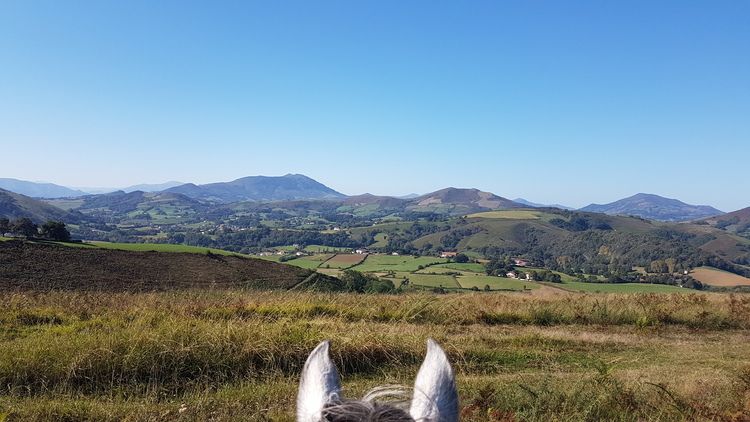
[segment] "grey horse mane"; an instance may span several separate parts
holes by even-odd
[[[458,398],[452,369],[442,348],[433,339],[428,339],[428,351],[416,378],[412,391],[404,387],[386,386],[373,389],[361,400],[342,399],[339,377],[328,355],[329,342],[325,341],[319,344],[309,356],[302,373],[297,403],[297,422],[452,422],[458,422]],[[384,398],[395,398],[395,401],[383,401]]]

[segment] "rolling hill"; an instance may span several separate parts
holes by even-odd
[[[671,199],[651,194],[640,193],[633,196],[610,203],[601,205],[597,204],[592,204],[580,209],[581,211],[596,212],[608,214],[613,214],[634,215],[654,220],[676,222],[681,221],[685,221],[722,214],[723,212],[712,207],[704,205],[690,205],[675,199]]]
[[[315,272],[288,265],[248,257],[177,252],[131,251],[98,248],[92,245],[75,247],[10,240],[0,242],[0,261],[15,264],[0,266],[0,287],[3,291],[32,289],[37,290],[158,291],[197,288],[220,288],[233,287],[289,289],[303,282],[307,284],[336,284],[338,280]]]
[[[716,228],[732,233],[750,235],[750,206],[739,210],[716,216],[701,219],[695,223],[704,223]]]
[[[204,208],[208,205],[205,201],[201,201],[179,193],[167,192],[156,193],[139,191],[135,191],[127,193],[123,191],[118,191],[110,193],[83,197],[78,209],[83,210],[90,210],[99,209],[121,213],[129,213],[141,209],[148,209],[160,206],[169,206],[175,208],[182,208],[194,212],[200,209]]]
[[[649,266],[653,261],[675,259],[679,267],[692,268],[703,265],[719,266],[726,270],[741,274],[750,273],[750,268],[744,266],[750,256],[750,239],[739,237],[705,224],[681,223],[659,223],[639,217],[564,210],[552,208],[518,209],[514,208],[470,214],[462,218],[428,222],[389,223],[352,230],[353,237],[369,233],[376,242],[371,248],[378,248],[388,252],[415,251],[428,255],[443,251],[472,253],[479,257],[506,256],[527,257],[538,265],[548,268],[576,268],[599,274],[628,271],[633,267]]]
[[[26,217],[38,224],[51,220],[56,221],[63,221],[67,223],[74,223],[80,221],[82,217],[80,213],[68,211],[59,208],[42,201],[27,196],[2,189],[0,189],[0,216],[12,220]]]
[[[448,205],[470,209],[489,209],[512,208],[522,208],[526,206],[488,192],[481,191],[477,189],[464,189],[451,187],[411,199],[410,201],[417,206],[429,208],[433,206]]]

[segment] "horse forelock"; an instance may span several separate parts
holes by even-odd
[[[413,419],[407,411],[390,403],[370,401],[346,400],[338,400],[329,403],[322,411],[322,422],[413,422]]]

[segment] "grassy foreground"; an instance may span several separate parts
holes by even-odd
[[[432,337],[442,344],[453,363],[462,402],[462,421],[618,420],[623,421],[750,421],[750,297],[733,295],[580,294],[545,297],[476,294],[380,296],[247,291],[235,290],[146,293],[5,293],[0,295],[0,420],[15,421],[199,421],[269,420],[292,421],[299,371],[307,355],[320,340],[328,339],[348,397],[359,397],[375,386],[387,384],[410,385],[424,355],[426,338]]]

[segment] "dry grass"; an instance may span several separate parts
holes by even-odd
[[[442,344],[455,366],[465,421],[620,420],[625,421],[749,420],[750,412],[750,298],[736,295],[620,295],[586,294],[551,296],[462,294],[456,295],[417,294],[385,296],[223,290],[146,293],[52,293],[0,294],[0,415],[9,414],[5,421],[105,421],[292,420],[297,378],[305,357],[321,339],[332,340],[332,358],[341,372],[346,394],[354,398],[381,384],[410,385],[424,353],[426,338],[432,337]]]
[[[750,278],[743,277],[735,274],[719,270],[704,268],[699,268],[692,270],[690,275],[704,284],[715,286],[724,286],[728,287],[735,286],[750,286]]]

